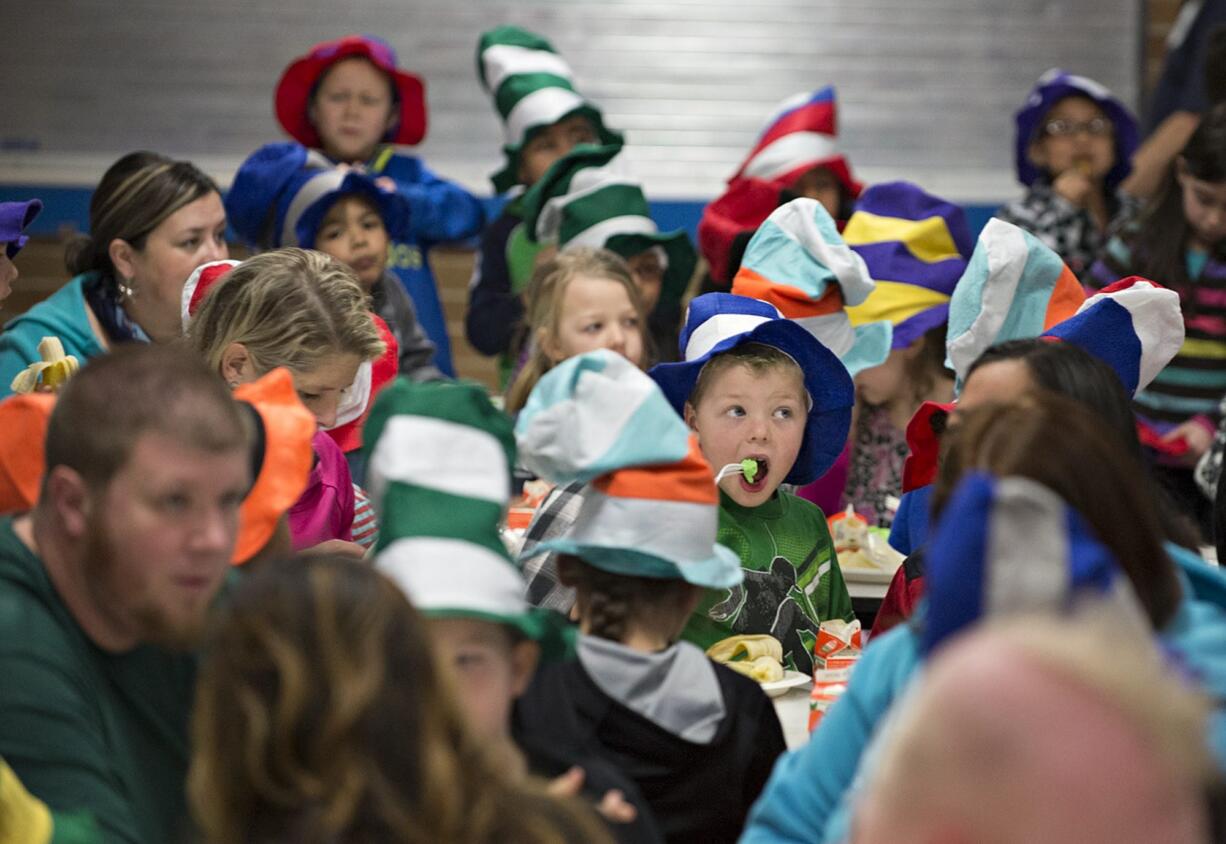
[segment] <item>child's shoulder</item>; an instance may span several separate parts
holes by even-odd
[[[815,522],[820,522],[824,527],[828,522],[822,510],[816,504],[793,493],[781,489],[778,493],[782,514],[786,517],[798,520],[811,520]]]

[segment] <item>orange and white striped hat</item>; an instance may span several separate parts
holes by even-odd
[[[744,579],[738,555],[716,542],[719,515],[719,497],[713,470],[701,452],[696,438],[687,430],[651,378],[606,349],[571,358],[544,375],[528,403],[535,410],[516,425],[522,459],[529,465],[549,464],[557,470],[549,479],[562,484],[590,475],[587,463],[595,461],[606,471],[587,483],[576,520],[564,534],[533,547],[530,556],[551,551],[576,555],[594,567],[617,574],[664,579],[678,579],[709,588],[729,588]],[[633,409],[615,414],[577,412],[575,405],[609,393],[638,394],[641,398]],[[549,445],[551,460],[534,462],[530,451],[547,440],[532,433],[555,413],[570,424],[549,426],[556,434]],[[635,449],[607,448],[593,444],[634,441]],[[559,459],[559,449],[571,452],[571,460]],[[627,459],[620,465],[612,457],[618,453]]]

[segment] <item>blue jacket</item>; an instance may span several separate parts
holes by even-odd
[[[392,243],[388,269],[397,275],[412,298],[419,322],[436,347],[435,364],[447,375],[454,376],[446,319],[428,257],[429,248],[438,243],[461,241],[479,234],[484,224],[484,212],[480,201],[461,186],[437,177],[415,157],[396,153],[392,146],[378,149],[368,165],[370,173],[392,177],[410,206],[410,233],[407,239]]]
[[[921,665],[920,640],[914,627],[904,623],[871,642],[854,671],[846,692],[827,714],[807,745],[780,757],[758,802],[752,808],[741,842],[745,844],[768,842],[840,842],[848,839],[852,794],[862,758],[879,724]],[[1180,571],[1185,597],[1176,614],[1159,637],[1163,646],[1218,704],[1210,727],[1210,745],[1221,769],[1226,769],[1226,575],[1185,549],[1168,544],[1167,549]]]
[[[83,364],[89,359],[102,355],[105,351],[99,338],[90,324],[82,287],[86,274],[74,278],[51,296],[8,322],[0,336],[0,399],[11,394],[10,384],[15,376],[30,364],[39,361],[38,344],[45,336],[56,336],[61,340],[66,354],[73,355]]]

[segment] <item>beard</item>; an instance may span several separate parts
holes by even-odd
[[[120,551],[102,519],[92,518],[86,536],[85,585],[96,608],[112,625],[136,635],[141,644],[149,644],[175,651],[189,651],[199,645],[206,627],[211,600],[203,601],[200,607],[175,613],[164,603],[159,603],[148,581],[133,583],[123,576]]]

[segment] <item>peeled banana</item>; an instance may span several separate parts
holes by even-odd
[[[40,361],[31,364],[14,378],[10,386],[11,390],[16,393],[29,393],[41,390],[50,391],[58,390],[72,375],[80,369],[80,363],[75,356],[65,354],[63,345],[59,337],[43,337],[38,346]]]
[[[750,677],[760,683],[771,682],[783,679],[784,671],[782,664],[782,645],[775,637],[765,634],[732,636],[715,643],[706,652],[708,657]]]

